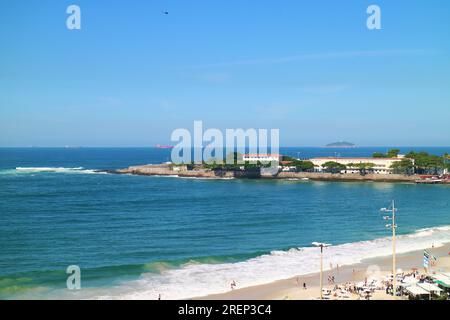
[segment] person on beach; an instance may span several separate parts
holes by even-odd
[[[236,282],[233,280],[231,283],[230,288],[231,286],[231,290],[234,290],[236,286]]]
[[[304,290],[308,289],[307,288],[306,283],[304,281],[303,286]]]

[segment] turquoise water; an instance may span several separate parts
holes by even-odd
[[[450,186],[377,183],[334,183],[301,181],[211,180],[103,174],[92,170],[118,168],[139,164],[167,161],[171,150],[150,149],[0,149],[0,298],[156,298],[160,293],[166,298],[181,298],[226,291],[231,280],[235,280],[242,286],[262,283],[316,270],[317,266],[311,242],[316,241],[328,242],[334,245],[328,259],[339,264],[352,263],[366,257],[389,254],[388,234],[378,209],[395,199],[399,208],[398,219],[400,237],[399,252],[450,241]],[[68,265],[79,265],[82,271],[82,290],[75,292],[65,290]],[[334,155],[335,150],[315,148],[289,148],[281,153],[304,156]],[[360,148],[339,150],[344,155],[364,156],[387,148]],[[440,155],[450,148],[434,148],[427,150]]]

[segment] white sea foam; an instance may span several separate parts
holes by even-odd
[[[151,273],[143,274],[139,280],[130,281],[108,290],[100,289],[92,289],[84,292],[84,298],[97,299],[156,299],[160,293],[163,299],[182,299],[227,292],[230,288],[230,284],[234,279],[240,288],[267,283],[296,276],[318,272],[319,268],[318,249],[314,247],[306,247],[302,248],[294,248],[287,251],[277,251],[241,262],[216,264],[187,264],[178,269],[170,269],[163,271],[159,274]],[[360,262],[365,259],[391,255],[391,238],[381,238],[375,240],[350,243],[328,247],[324,252],[324,265],[326,270],[330,264],[348,265]],[[450,241],[450,226],[422,229],[411,235],[398,236],[397,249],[398,254],[424,249],[432,246],[438,247]]]
[[[14,169],[18,173],[71,173],[92,174],[106,174],[106,172],[103,172],[90,169],[86,169],[82,167],[67,168],[65,167],[18,167]]]

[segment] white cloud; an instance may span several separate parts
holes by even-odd
[[[277,64],[281,64],[299,61],[334,59],[339,59],[357,57],[366,57],[389,56],[419,55],[429,53],[427,50],[415,49],[409,49],[399,50],[393,49],[391,50],[372,50],[350,51],[319,53],[304,54],[264,59],[258,59],[234,61],[216,63],[208,64],[187,66],[186,68],[199,69],[205,68],[226,67],[237,66],[254,65]]]

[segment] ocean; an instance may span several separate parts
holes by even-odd
[[[116,169],[140,164],[165,162],[170,159],[170,150],[150,148],[0,148],[0,299],[157,299],[160,294],[163,299],[181,299],[228,291],[233,280],[242,288],[317,271],[319,267],[318,250],[310,244],[315,241],[334,244],[325,251],[325,267],[330,263],[342,265],[354,263],[366,258],[389,255],[391,249],[388,231],[379,209],[389,205],[394,198],[399,209],[397,216],[399,238],[398,251],[405,252],[450,242],[450,188],[446,185],[426,185],[383,183],[241,180],[212,180],[169,177],[155,177],[107,174],[96,170]],[[281,148],[282,154],[305,158],[319,156],[369,156],[376,151],[385,152],[389,147],[343,149],[315,148]],[[81,290],[66,290],[66,267],[77,264],[81,270]],[[404,153],[413,150],[441,154],[449,152],[450,148],[416,148],[400,148]]]

